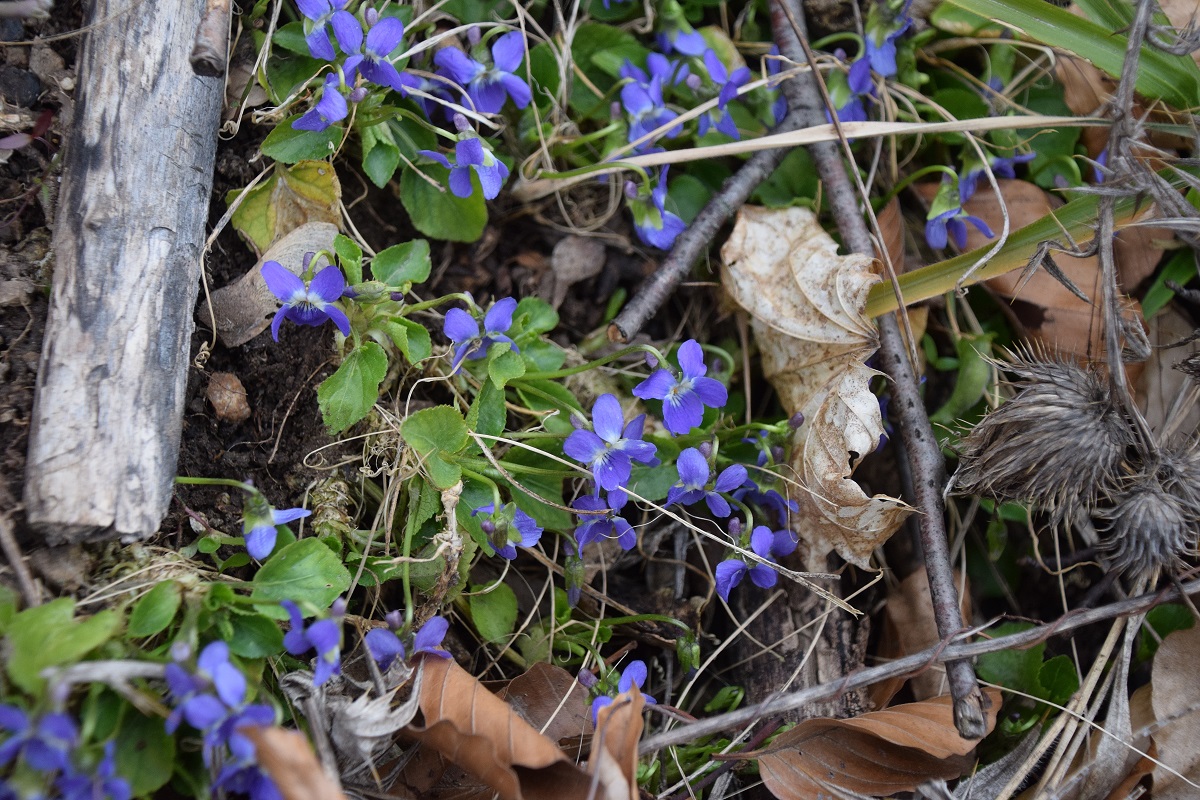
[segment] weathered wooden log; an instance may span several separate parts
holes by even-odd
[[[179,450],[193,311],[197,295],[222,96],[220,80],[196,76],[188,59],[206,0],[180,0],[131,6],[124,0],[94,0],[89,11],[86,39],[81,53],[74,125],[67,141],[54,245],[56,268],[32,418],[25,490],[27,519],[53,543],[112,538],[142,539],[156,531],[168,507]]]

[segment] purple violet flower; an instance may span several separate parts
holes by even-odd
[[[292,656],[300,656],[315,649],[317,661],[313,681],[314,686],[320,686],[334,676],[340,674],[341,656],[340,652],[341,638],[341,614],[337,612],[339,604],[335,601],[331,617],[314,621],[311,625],[305,626],[302,613],[296,604],[288,599],[280,602],[290,616],[290,629],[284,637],[284,647]]]
[[[642,440],[645,415],[639,415],[622,428],[624,418],[620,403],[613,394],[605,394],[597,398],[592,410],[594,431],[580,428],[572,432],[564,443],[564,454],[590,467],[598,485],[608,491],[620,489],[630,479],[633,459],[647,465],[655,460],[656,446]]]
[[[927,219],[925,231],[926,240],[930,247],[936,249],[945,249],[951,236],[958,250],[965,250],[967,243],[967,229],[965,223],[970,222],[986,237],[991,238],[995,236],[985,221],[978,217],[967,213],[960,207],[947,210]]]
[[[345,43],[339,37],[339,43],[349,55],[342,69],[348,80],[352,80],[356,70],[369,82],[398,91],[405,96],[408,88],[415,88],[421,84],[417,78],[399,72],[386,58],[401,44],[404,33],[404,24],[400,19],[393,17],[380,17],[365,35],[365,47],[359,52],[364,42],[361,26],[357,28],[355,34],[351,34]]]
[[[284,319],[289,319],[298,325],[319,326],[327,320],[332,320],[344,337],[350,335],[350,323],[345,313],[334,304],[344,294],[346,287],[345,279],[339,268],[333,265],[327,266],[318,273],[307,286],[302,279],[275,261],[266,261],[260,271],[268,288],[283,304],[276,314],[272,323],[273,340],[278,341],[278,332]]]
[[[780,527],[786,527],[789,521],[790,514],[799,512],[799,505],[797,501],[785,498],[780,492],[773,488],[761,489],[751,482],[749,486],[744,486],[733,493],[732,497],[740,502],[754,505],[763,510],[774,513]]]
[[[292,129],[318,132],[326,130],[330,125],[346,118],[348,114],[348,105],[346,99],[340,92],[340,79],[336,74],[330,73],[326,78],[321,91],[321,98],[316,105],[292,123]]]
[[[132,793],[129,781],[117,774],[115,762],[115,742],[110,740],[105,744],[103,757],[91,775],[80,771],[72,771],[65,773],[54,782],[63,800],[100,800],[105,797],[111,800],[130,800]]]
[[[898,70],[896,62],[896,40],[913,26],[913,21],[909,13],[912,0],[905,0],[898,9],[896,2],[872,3],[869,10],[864,41],[866,56],[873,70],[884,77],[891,77],[897,74]]]
[[[698,127],[698,135],[704,136],[711,126],[733,139],[740,139],[740,134],[726,107],[729,102],[737,97],[740,88],[750,81],[751,73],[747,67],[739,67],[730,74],[726,67],[712,49],[706,49],[703,56],[704,63],[710,78],[719,87],[718,104],[716,109],[710,110],[699,118]]]
[[[620,674],[617,689],[618,693],[628,692],[634,685],[640,690],[649,675],[646,665],[642,660],[635,660],[630,662]],[[592,705],[593,722],[598,724],[598,714],[599,710],[613,703],[613,697],[603,694],[595,698]],[[652,696],[642,693],[646,704],[655,704],[656,700]]]
[[[772,105],[772,125],[778,125],[786,115],[788,109],[786,97],[780,89],[772,89],[775,99]],[[769,78],[779,74],[782,66],[778,46],[772,45],[768,55],[777,57],[766,59],[766,72]]]
[[[0,767],[5,766],[19,756],[33,769],[47,773],[70,769],[70,755],[77,743],[78,733],[75,722],[69,715],[62,713],[47,713],[34,721],[22,710],[16,706],[0,704],[0,730],[8,732],[9,736],[0,746]]]
[[[621,105],[629,117],[628,142],[634,142],[677,118],[678,114],[666,107],[663,96],[663,88],[669,82],[682,80],[687,71],[677,69],[676,63],[657,53],[651,53],[648,59],[649,75],[627,59],[620,70],[620,76],[630,81],[620,88]],[[682,125],[677,125],[670,128],[665,134],[667,138],[674,138],[682,132]],[[635,152],[643,152],[652,145],[652,141],[647,141],[635,148]]]
[[[678,457],[676,466],[680,481],[669,489],[666,504],[692,505],[704,500],[715,517],[725,518],[731,515],[731,507],[722,494],[731,492],[749,481],[746,468],[739,464],[732,465],[723,470],[717,478],[712,491],[706,488],[711,475],[708,461],[697,448],[685,448]]]
[[[507,342],[515,353],[520,351],[506,332],[511,328],[513,314],[517,306],[517,301],[510,297],[495,302],[484,316],[484,332],[481,337],[478,321],[469,313],[463,309],[453,308],[447,311],[444,322],[443,332],[454,346],[454,355],[451,367],[451,375],[457,371],[463,360],[477,360],[486,357],[489,348],[493,343]]]
[[[399,619],[389,619],[389,628],[374,628],[365,635],[364,641],[371,656],[377,663],[380,669],[385,672],[397,658],[402,661],[407,660],[405,644],[397,633],[399,629]],[[451,658],[451,655],[440,647],[449,627],[449,621],[440,616],[432,616],[411,638],[410,644],[414,658],[418,653],[425,653],[441,658]],[[391,624],[397,622],[396,628]]]
[[[1031,153],[1017,154],[1007,157],[989,156],[989,164],[996,178],[1016,179],[1015,166],[1030,161],[1035,158],[1037,154]],[[977,190],[978,181],[985,176],[985,171],[982,167],[965,171],[959,179],[959,201],[965,203]]]
[[[508,168],[490,149],[485,147],[481,138],[472,131],[464,115],[455,114],[454,121],[460,133],[455,148],[456,161],[452,164],[445,155],[431,150],[422,150],[418,152],[450,170],[449,186],[455,197],[466,198],[472,196],[474,190],[471,181],[472,170],[478,175],[484,198],[490,200],[495,198],[510,174]]]
[[[243,508],[243,531],[247,552],[258,561],[264,561],[274,550],[278,533],[276,526],[283,525],[310,515],[311,511],[302,508],[282,509],[274,509],[260,492],[256,491],[247,494]]]
[[[510,503],[503,506],[497,511],[493,503],[472,509],[471,516],[484,515],[481,525],[497,555],[511,561],[517,557],[517,551],[514,543],[526,548],[535,546],[540,540],[543,530],[529,515]]]
[[[665,13],[662,18],[663,28],[656,35],[656,41],[662,53],[668,55],[676,51],[688,56],[700,57],[708,47],[704,37],[687,22],[680,9],[679,13]]]
[[[668,190],[667,179],[668,167],[664,166],[660,174],[656,185],[647,199],[644,186],[640,190],[632,181],[626,182],[626,195],[629,207],[634,219],[635,232],[644,243],[665,251],[670,249],[678,235],[686,229],[686,225],[680,217],[665,208]]]
[[[844,77],[840,71],[831,72],[829,84],[831,100],[836,105],[838,121],[843,122],[856,122],[867,121],[869,117],[866,108],[866,102],[874,98],[874,86],[872,82],[869,63],[866,58],[861,57],[850,65],[849,71]],[[830,119],[827,111],[826,118]]]
[[[528,105],[532,97],[531,89],[525,81],[513,73],[519,66],[524,56],[525,44],[524,35],[519,31],[512,31],[497,38],[491,48],[493,66],[489,68],[454,47],[445,47],[437,52],[434,59],[440,73],[452,79],[465,88],[478,111],[489,114],[499,113],[510,96],[516,106],[523,109]]]
[[[730,591],[740,583],[744,575],[749,573],[752,582],[759,587],[765,589],[774,586],[777,580],[777,574],[773,568],[767,564],[757,562],[752,565],[738,557],[733,557],[722,561],[717,566],[715,572],[717,592],[723,600],[728,601]],[[754,554],[771,563],[776,563],[776,556],[788,555],[796,549],[797,540],[789,530],[772,531],[765,526],[757,526],[750,537],[750,548]]]
[[[305,38],[312,58],[328,61],[333,61],[336,57],[328,32],[328,26],[332,24],[335,36],[344,52],[349,53],[355,48],[346,45],[353,41],[356,34],[360,42],[362,35],[360,22],[351,14],[344,10],[348,0],[297,0],[297,5],[302,14],[311,22],[311,29]]]
[[[704,362],[703,350],[695,340],[687,340],[678,349],[678,358],[683,377],[677,377],[668,369],[659,369],[635,387],[632,394],[642,399],[657,399],[663,401],[663,414],[665,425],[671,433],[679,435],[685,434],[701,424],[705,406],[718,409],[724,407],[728,399],[727,389],[717,380],[706,377],[707,367]]]
[[[636,533],[631,524],[618,514],[620,509],[610,507],[609,503],[593,495],[584,495],[573,501],[571,506],[581,512],[579,522],[575,530],[575,537],[578,550],[581,554],[584,546],[601,538],[616,539],[622,550],[629,551],[636,547],[637,540]],[[611,500],[614,492],[609,495]]]

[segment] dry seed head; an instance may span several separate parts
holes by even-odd
[[[1090,508],[1099,494],[1112,485],[1118,467],[1134,437],[1123,415],[1111,398],[1106,376],[1091,367],[1032,351],[1023,353],[1009,353],[1009,361],[997,366],[1020,377],[1013,382],[1018,394],[983,419],[963,441],[959,467],[949,484],[955,493],[985,495],[1001,500],[1030,501],[1052,514],[1056,524],[1079,508]]]
[[[1102,545],[1108,552],[1114,567],[1134,577],[1149,577],[1160,571],[1178,569],[1184,557],[1196,554],[1198,524],[1200,520],[1200,470],[1196,469],[1196,458],[1167,451],[1159,455],[1157,463],[1133,478],[1114,497],[1112,507],[1097,511],[1098,527],[1108,533]]]

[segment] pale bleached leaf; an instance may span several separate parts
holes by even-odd
[[[736,303],[749,312],[764,370],[789,414],[803,412],[806,422],[795,434],[792,465],[803,488],[792,495],[801,507],[793,522],[800,537],[810,545],[809,562],[823,565],[824,556],[833,549],[850,562],[866,568],[872,552],[893,534],[912,509],[898,499],[882,495],[869,497],[850,476],[858,459],[876,449],[883,431],[878,401],[868,384],[877,373],[864,364],[878,347],[877,331],[863,312],[871,286],[880,279],[873,271],[874,259],[859,255],[838,255],[837,246],[810,211],[801,208],[771,209],[747,206],[740,210],[733,232],[722,250],[724,285]]]

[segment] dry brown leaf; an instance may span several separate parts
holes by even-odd
[[[277,727],[248,727],[240,730],[255,744],[257,760],[269,775],[285,800],[347,800],[342,791],[323,771],[306,737],[297,731],[287,730]]]
[[[905,227],[900,205],[898,198],[893,198],[875,216],[883,237],[883,242],[895,272],[898,275],[905,272]],[[877,247],[877,257],[882,258]]]
[[[589,772],[597,776],[599,784],[605,789],[602,795],[614,800],[622,795],[631,800],[639,797],[637,781],[638,744],[642,735],[644,724],[642,713],[645,705],[644,696],[635,685],[630,690],[617,696],[611,704],[600,709],[593,751],[588,766]]]
[[[1169,429],[1179,432],[1195,431],[1200,422],[1200,406],[1189,393],[1195,384],[1190,376],[1174,367],[1200,351],[1200,341],[1168,349],[1164,347],[1180,341],[1193,332],[1194,326],[1190,319],[1173,305],[1168,305],[1150,320],[1148,337],[1153,349],[1135,387],[1136,395],[1148,423],[1154,431],[1159,432]]]
[[[898,657],[919,652],[938,643],[940,639],[937,629],[926,569],[918,569],[889,592],[885,609],[885,623],[884,638],[894,641],[895,645],[891,649],[891,655]],[[935,697],[946,691],[944,670],[934,667],[912,677],[910,685],[915,699],[919,701]],[[964,619],[971,619],[970,589],[960,592],[961,613]]]
[[[1151,680],[1153,713],[1161,726],[1153,735],[1161,765],[1154,769],[1154,800],[1181,800],[1200,796],[1200,790],[1169,771],[1164,766],[1178,772],[1193,784],[1200,784],[1200,698],[1200,683],[1196,679],[1196,666],[1200,661],[1200,624],[1189,629],[1176,631],[1167,636],[1158,648],[1153,664]]]
[[[770,792],[782,800],[814,800],[836,796],[836,790],[883,797],[902,791],[911,791],[925,781],[960,777],[974,762],[967,756],[978,742],[961,739],[953,723],[952,700],[948,695],[921,702],[902,705],[848,719],[809,719],[777,737],[769,748],[740,756],[747,758],[758,757],[760,773]],[[993,730],[1001,700],[998,690],[984,689],[991,703],[987,713],[987,731]]]
[[[834,549],[846,560],[865,568],[872,552],[893,534],[912,509],[897,499],[881,495],[868,497],[851,477],[855,460],[875,449],[883,430],[878,401],[867,385],[876,373],[863,363],[877,348],[877,334],[871,321],[863,315],[867,293],[879,277],[872,272],[873,259],[860,255],[838,256],[837,246],[810,211],[800,208],[773,209],[745,206],[739,211],[735,227],[722,251],[723,283],[732,298],[750,314],[766,377],[771,381],[788,413],[803,412],[806,422],[795,434],[792,465],[805,489],[795,497],[801,509],[794,517],[798,533],[810,546],[809,560],[824,569],[824,555]]]
[[[587,797],[591,778],[571,761],[555,743],[532,727],[507,704],[450,659],[423,657],[424,674],[420,691],[420,706],[424,719],[424,727],[410,726],[404,732],[484,783],[504,800],[564,800]]]
[[[526,672],[510,681],[498,695],[519,715],[552,741],[559,742],[566,739],[577,740],[593,731],[588,692],[571,673],[560,667],[544,662],[539,662],[532,665]]]

